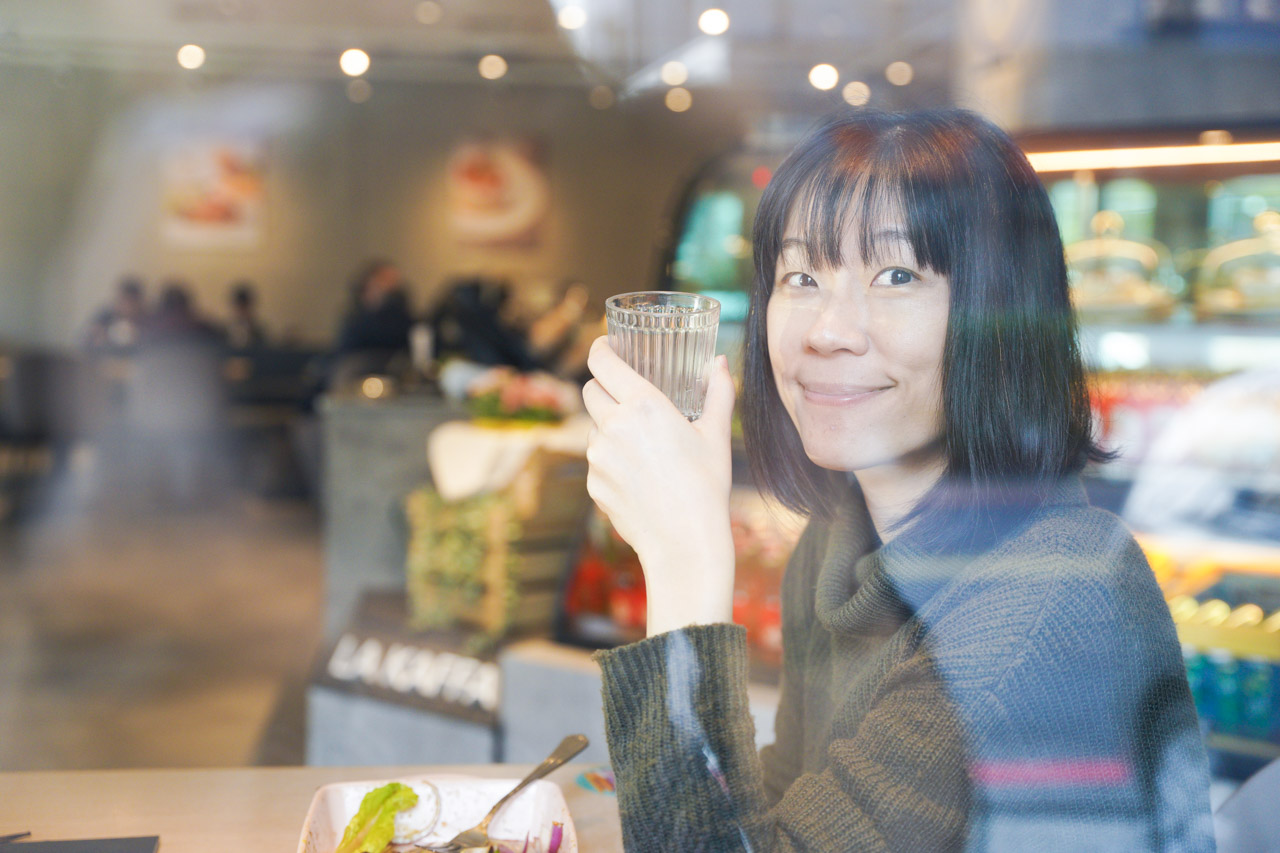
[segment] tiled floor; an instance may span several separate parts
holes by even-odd
[[[0,770],[243,765],[263,760],[263,730],[270,728],[267,760],[301,762],[301,714],[294,706],[319,641],[322,573],[319,527],[314,511],[302,504],[231,497],[200,510],[175,510],[158,503],[147,507],[97,494],[92,501],[51,499],[45,504],[53,509],[0,534]]]

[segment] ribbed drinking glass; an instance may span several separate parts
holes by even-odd
[[[609,342],[614,351],[642,376],[660,389],[689,420],[696,420],[701,415],[714,356],[720,309],[718,300],[695,294],[660,291],[649,291],[616,295],[605,301]]]

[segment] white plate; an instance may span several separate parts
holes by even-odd
[[[441,799],[441,818],[424,843],[443,843],[461,831],[477,824],[494,804],[517,784],[518,779],[488,779],[460,776],[435,775],[331,784],[320,788],[313,798],[297,849],[299,853],[332,853],[338,845],[346,825],[356,813],[365,794],[392,781],[410,784],[416,781],[429,781],[439,790]],[[489,834],[496,839],[523,843],[527,835],[530,839],[529,851],[547,851],[553,823],[562,823],[563,829],[560,853],[577,853],[578,848],[574,826],[561,790],[555,783],[540,779],[507,804],[490,825]]]

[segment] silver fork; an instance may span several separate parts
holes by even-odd
[[[490,823],[505,804],[531,783],[548,775],[585,749],[589,740],[581,733],[567,736],[550,755],[495,804],[485,817],[474,827],[464,830],[445,843],[437,845],[416,845],[421,848],[436,853],[455,853],[474,848],[489,849],[491,842],[487,831]]]

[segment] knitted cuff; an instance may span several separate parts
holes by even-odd
[[[699,625],[660,634],[623,646],[594,653],[592,658],[601,666],[606,704],[611,695],[621,697],[649,694],[658,684],[664,693],[670,675],[669,668],[673,662],[698,664],[700,680],[732,678],[740,674],[740,684],[745,685],[747,666],[746,630],[742,626],[727,623]],[[682,661],[679,645],[685,645],[694,653],[692,661]]]

